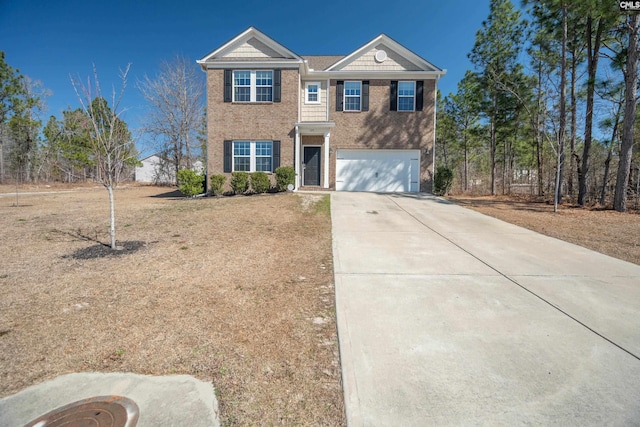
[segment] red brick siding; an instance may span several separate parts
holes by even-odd
[[[295,123],[298,117],[299,74],[297,69],[282,69],[281,74],[282,79],[281,92],[281,103],[225,103],[223,98],[224,80],[224,70],[207,70],[207,106],[208,128],[208,175],[223,174],[224,149],[223,144],[224,140],[236,140],[240,139],[249,140],[281,140],[281,155],[280,164],[293,166],[294,158]],[[224,174],[228,176],[227,183],[230,178],[230,174]]]
[[[331,80],[330,95],[330,120],[337,123],[331,132],[330,144],[332,149],[330,156],[330,187],[335,189],[336,149],[419,149],[421,161],[421,191],[431,191],[432,187],[433,164],[434,118],[434,102],[435,80],[425,80],[424,87],[424,104],[422,111],[408,112],[389,111],[390,95],[390,80],[370,80],[369,112],[341,112],[335,111],[336,96],[336,80]]]

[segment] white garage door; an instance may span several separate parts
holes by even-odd
[[[419,192],[420,162],[420,150],[350,150],[338,149],[336,164],[336,191],[401,192]]]

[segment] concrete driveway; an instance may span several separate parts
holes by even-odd
[[[427,195],[386,195],[363,193],[334,193],[331,197],[338,329],[348,423],[352,426],[497,425],[640,425],[640,267],[514,226]]]

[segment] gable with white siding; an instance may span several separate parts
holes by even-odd
[[[422,70],[418,66],[396,52],[386,45],[381,43],[371,49],[360,56],[355,58],[349,63],[344,65],[340,70],[349,71],[418,71]],[[376,54],[380,56],[376,60]]]
[[[368,71],[379,72],[431,72],[440,73],[444,71],[430,63],[384,34],[382,34],[345,57],[328,68],[327,71],[348,72]]]
[[[263,42],[254,37],[253,37],[237,47],[225,53],[222,57],[226,59],[237,58],[283,58],[283,56],[267,45]]]

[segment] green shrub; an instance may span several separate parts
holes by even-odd
[[[246,172],[240,171],[238,172],[232,172],[232,177],[230,183],[232,190],[235,194],[244,194],[248,190],[249,186],[249,174]]]
[[[266,193],[270,188],[271,184],[270,180],[268,176],[265,172],[256,172],[251,174],[250,178],[252,190],[256,193]]]
[[[204,191],[204,176],[195,171],[188,169],[182,169],[177,172],[178,187],[180,191],[187,197],[193,197],[200,194]]]
[[[223,192],[224,185],[226,181],[226,176],[224,175],[219,174],[215,174],[211,176],[210,181],[211,185],[210,190],[213,195],[217,196],[222,194]]]
[[[453,174],[452,170],[445,166],[438,166],[435,173],[434,182],[434,194],[442,196],[447,194],[452,186],[453,178]]]
[[[276,168],[275,172],[276,176],[276,186],[279,191],[286,191],[289,184],[294,185],[295,181],[295,169],[290,166],[283,166]]]

